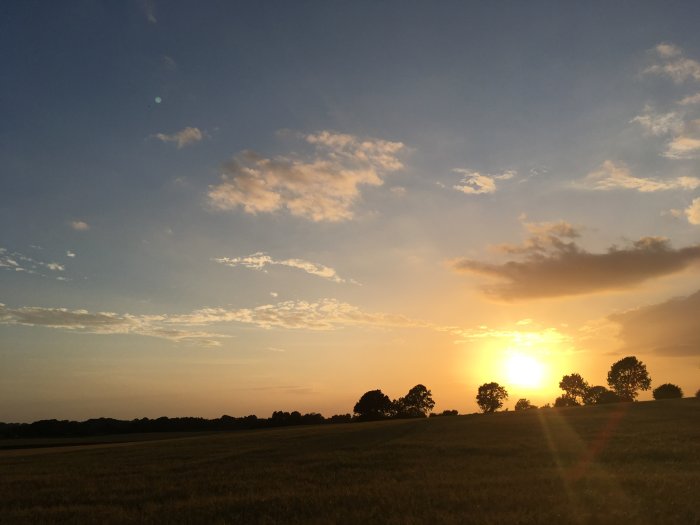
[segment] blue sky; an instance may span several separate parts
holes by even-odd
[[[276,409],[346,413],[364,391],[379,387],[395,398],[419,382],[431,387],[439,407],[472,411],[477,384],[495,379],[507,384],[512,396],[551,402],[562,373],[578,371],[598,385],[615,359],[634,352],[648,364],[653,380],[677,382],[690,394],[698,387],[697,272],[700,208],[700,39],[695,28],[699,7],[692,3],[421,2],[131,2],[12,2],[0,8],[2,207],[0,241],[0,420],[266,413]],[[504,375],[503,361],[527,353],[548,371],[544,383],[531,390]],[[653,318],[659,326],[641,342],[638,318]],[[679,307],[672,331],[664,320]]]

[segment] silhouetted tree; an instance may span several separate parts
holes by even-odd
[[[514,408],[515,410],[516,411],[532,409],[538,408],[534,405],[528,400],[524,398],[520,398],[516,403]]]
[[[597,386],[592,386],[587,389],[585,394],[583,397],[583,401],[585,405],[591,405],[600,404],[600,400],[601,396],[610,391],[606,387],[599,385],[595,385]]]
[[[504,400],[508,399],[508,394],[505,388],[494,382],[481,385],[478,389],[478,392],[476,398],[477,403],[484,413],[491,413],[502,407]]]
[[[666,383],[661,385],[652,391],[653,398],[656,400],[669,399],[678,399],[683,397],[682,389],[678,386],[670,383]]]
[[[598,396],[597,404],[603,404],[618,403],[624,400],[617,394],[613,391],[607,389]]]
[[[578,403],[573,399],[567,395],[563,395],[556,398],[553,406],[557,408],[566,407],[578,406]]]
[[[629,401],[633,401],[637,396],[637,390],[649,390],[651,387],[651,381],[645,365],[634,356],[628,356],[618,361],[612,365],[607,377],[608,383],[612,389],[622,400]]]
[[[563,376],[562,380],[560,381],[559,386],[565,392],[565,396],[571,399],[575,405],[583,404],[586,393],[588,389],[588,383],[583,379],[581,375],[577,373]]]
[[[700,398],[700,389],[696,392],[695,396],[696,398]]]
[[[394,401],[394,408],[397,417],[426,417],[435,405],[431,392],[424,385],[420,384],[410,389],[406,396]]]
[[[380,389],[365,392],[354,407],[354,412],[360,420],[370,420],[383,419],[391,416],[394,408],[392,401]]]

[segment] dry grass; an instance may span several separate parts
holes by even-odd
[[[76,449],[40,455],[14,456],[0,452],[0,522],[7,523],[424,523],[569,523],[700,524],[700,400],[682,400],[413,420],[250,431],[133,444],[129,446],[93,449]]]

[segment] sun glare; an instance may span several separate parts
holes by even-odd
[[[507,357],[506,366],[506,371],[509,382],[514,385],[533,388],[541,386],[543,375],[543,365],[533,357],[521,354],[515,353]]]

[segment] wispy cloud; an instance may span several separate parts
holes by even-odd
[[[153,0],[141,0],[141,7],[144,14],[148,22],[153,24],[157,24],[157,20],[155,14],[155,8]]]
[[[618,325],[620,329],[619,336],[624,344],[624,350],[646,353],[655,353],[668,356],[700,356],[700,330],[698,330],[698,319],[700,319],[700,290],[688,296],[676,298],[657,304],[646,306],[609,316],[608,319]]]
[[[77,231],[86,231],[90,229],[90,225],[86,222],[82,220],[73,220],[70,224],[71,228]]]
[[[682,99],[677,103],[685,106],[689,105],[700,104],[700,92],[699,92],[692,95],[687,96]]]
[[[602,191],[608,191],[618,189],[630,189],[645,193],[672,190],[691,190],[700,187],[700,178],[687,176],[668,179],[644,178],[633,176],[629,168],[621,163],[617,164],[607,159],[599,169],[588,174],[577,186],[586,189]]]
[[[75,258],[76,256],[76,254],[70,250],[67,250],[66,252],[66,256],[70,258]]]
[[[674,159],[692,159],[700,157],[700,118],[686,123],[682,133],[674,137],[667,143],[666,148],[662,155],[667,158]]]
[[[682,131],[684,127],[683,118],[682,114],[675,112],[661,113],[663,114],[656,113],[650,106],[646,106],[643,113],[633,118],[630,122],[638,124],[644,128],[645,132],[651,135],[658,136],[666,135],[672,133],[678,133]]]
[[[183,129],[171,134],[157,133],[151,136],[163,142],[173,142],[177,144],[177,148],[180,149],[188,145],[196,143],[200,141],[204,138],[204,134],[198,127],[186,127]]]
[[[50,277],[42,271],[48,270],[55,273],[65,271],[65,265],[57,262],[45,262],[18,252],[11,252],[4,248],[0,247],[0,269],[38,275],[44,277]],[[67,280],[60,275],[57,279],[62,280]]]
[[[206,332],[192,328],[202,326],[236,324],[250,325],[263,329],[275,328],[317,331],[330,331],[352,326],[371,326],[389,328],[414,327],[448,331],[449,327],[439,327],[427,322],[398,315],[376,312],[367,312],[355,306],[333,299],[323,299],[315,302],[299,301],[287,301],[250,308],[205,308],[181,315],[138,315],[107,312],[91,312],[82,309],[72,310],[64,308],[24,307],[12,308],[0,303],[0,324],[41,327],[95,334],[127,334],[163,338],[176,342],[185,341],[208,345],[220,345],[219,339],[231,336],[225,334]]]
[[[537,231],[521,246],[506,245],[497,248],[504,253],[520,255],[520,259],[498,264],[462,258],[451,261],[452,266],[457,272],[478,274],[501,280],[502,284],[484,287],[484,291],[493,298],[510,301],[537,298],[548,298],[587,294],[628,289],[650,280],[679,272],[700,261],[700,244],[674,250],[666,238],[646,237],[624,247],[613,246],[605,253],[590,253],[579,246],[574,240],[578,235],[577,230],[566,223],[544,223],[541,231]]]
[[[324,265],[296,258],[290,259],[276,260],[263,252],[258,252],[248,256],[232,258],[224,257],[212,259],[216,262],[232,267],[236,267],[241,266],[257,270],[264,270],[267,266],[276,265],[289,267],[301,270],[311,275],[317,276],[338,283],[344,283],[349,281],[340,277],[334,269]]]
[[[210,186],[208,194],[211,205],[216,209],[229,210],[240,208],[249,214],[270,213],[285,209],[293,215],[318,222],[324,221],[335,222],[352,219],[354,215],[352,208],[360,194],[360,185],[377,186],[383,184],[383,175],[403,168],[397,156],[405,147],[402,143],[376,139],[361,139],[352,135],[323,131],[316,134],[303,136],[304,141],[313,147],[314,153],[306,158],[296,154],[268,158],[251,151],[244,151],[222,166],[221,183]]]
[[[489,174],[483,174],[479,172],[460,168],[456,168],[451,171],[464,175],[459,185],[454,185],[453,189],[464,193],[473,195],[493,193],[497,191],[497,180],[508,180],[514,178],[517,172],[513,170],[509,170],[497,175]]]
[[[687,80],[691,80],[700,81],[700,63],[695,60],[687,58],[679,47],[669,43],[662,43],[653,48],[657,57],[657,62],[646,69],[644,73],[667,76],[677,83],[681,83]]]
[[[185,315],[170,317],[168,322],[192,326],[234,322],[254,325],[261,328],[279,328],[317,330],[330,330],[345,326],[360,325],[370,325],[388,327],[433,327],[430,323],[393,314],[365,312],[356,306],[333,299],[323,299],[315,302],[299,301],[287,301],[250,308],[235,309],[217,308],[204,308]]]
[[[694,198],[690,206],[683,211],[689,223],[695,225],[700,225],[700,198]]]
[[[208,333],[199,331],[183,330],[161,325],[166,316],[141,316],[108,312],[91,313],[86,310],[71,310],[64,308],[25,307],[15,308],[10,308],[0,302],[0,324],[31,326],[59,329],[96,334],[134,334],[162,338],[174,341],[191,341],[206,345],[216,345],[221,344],[216,340],[228,336]]]

